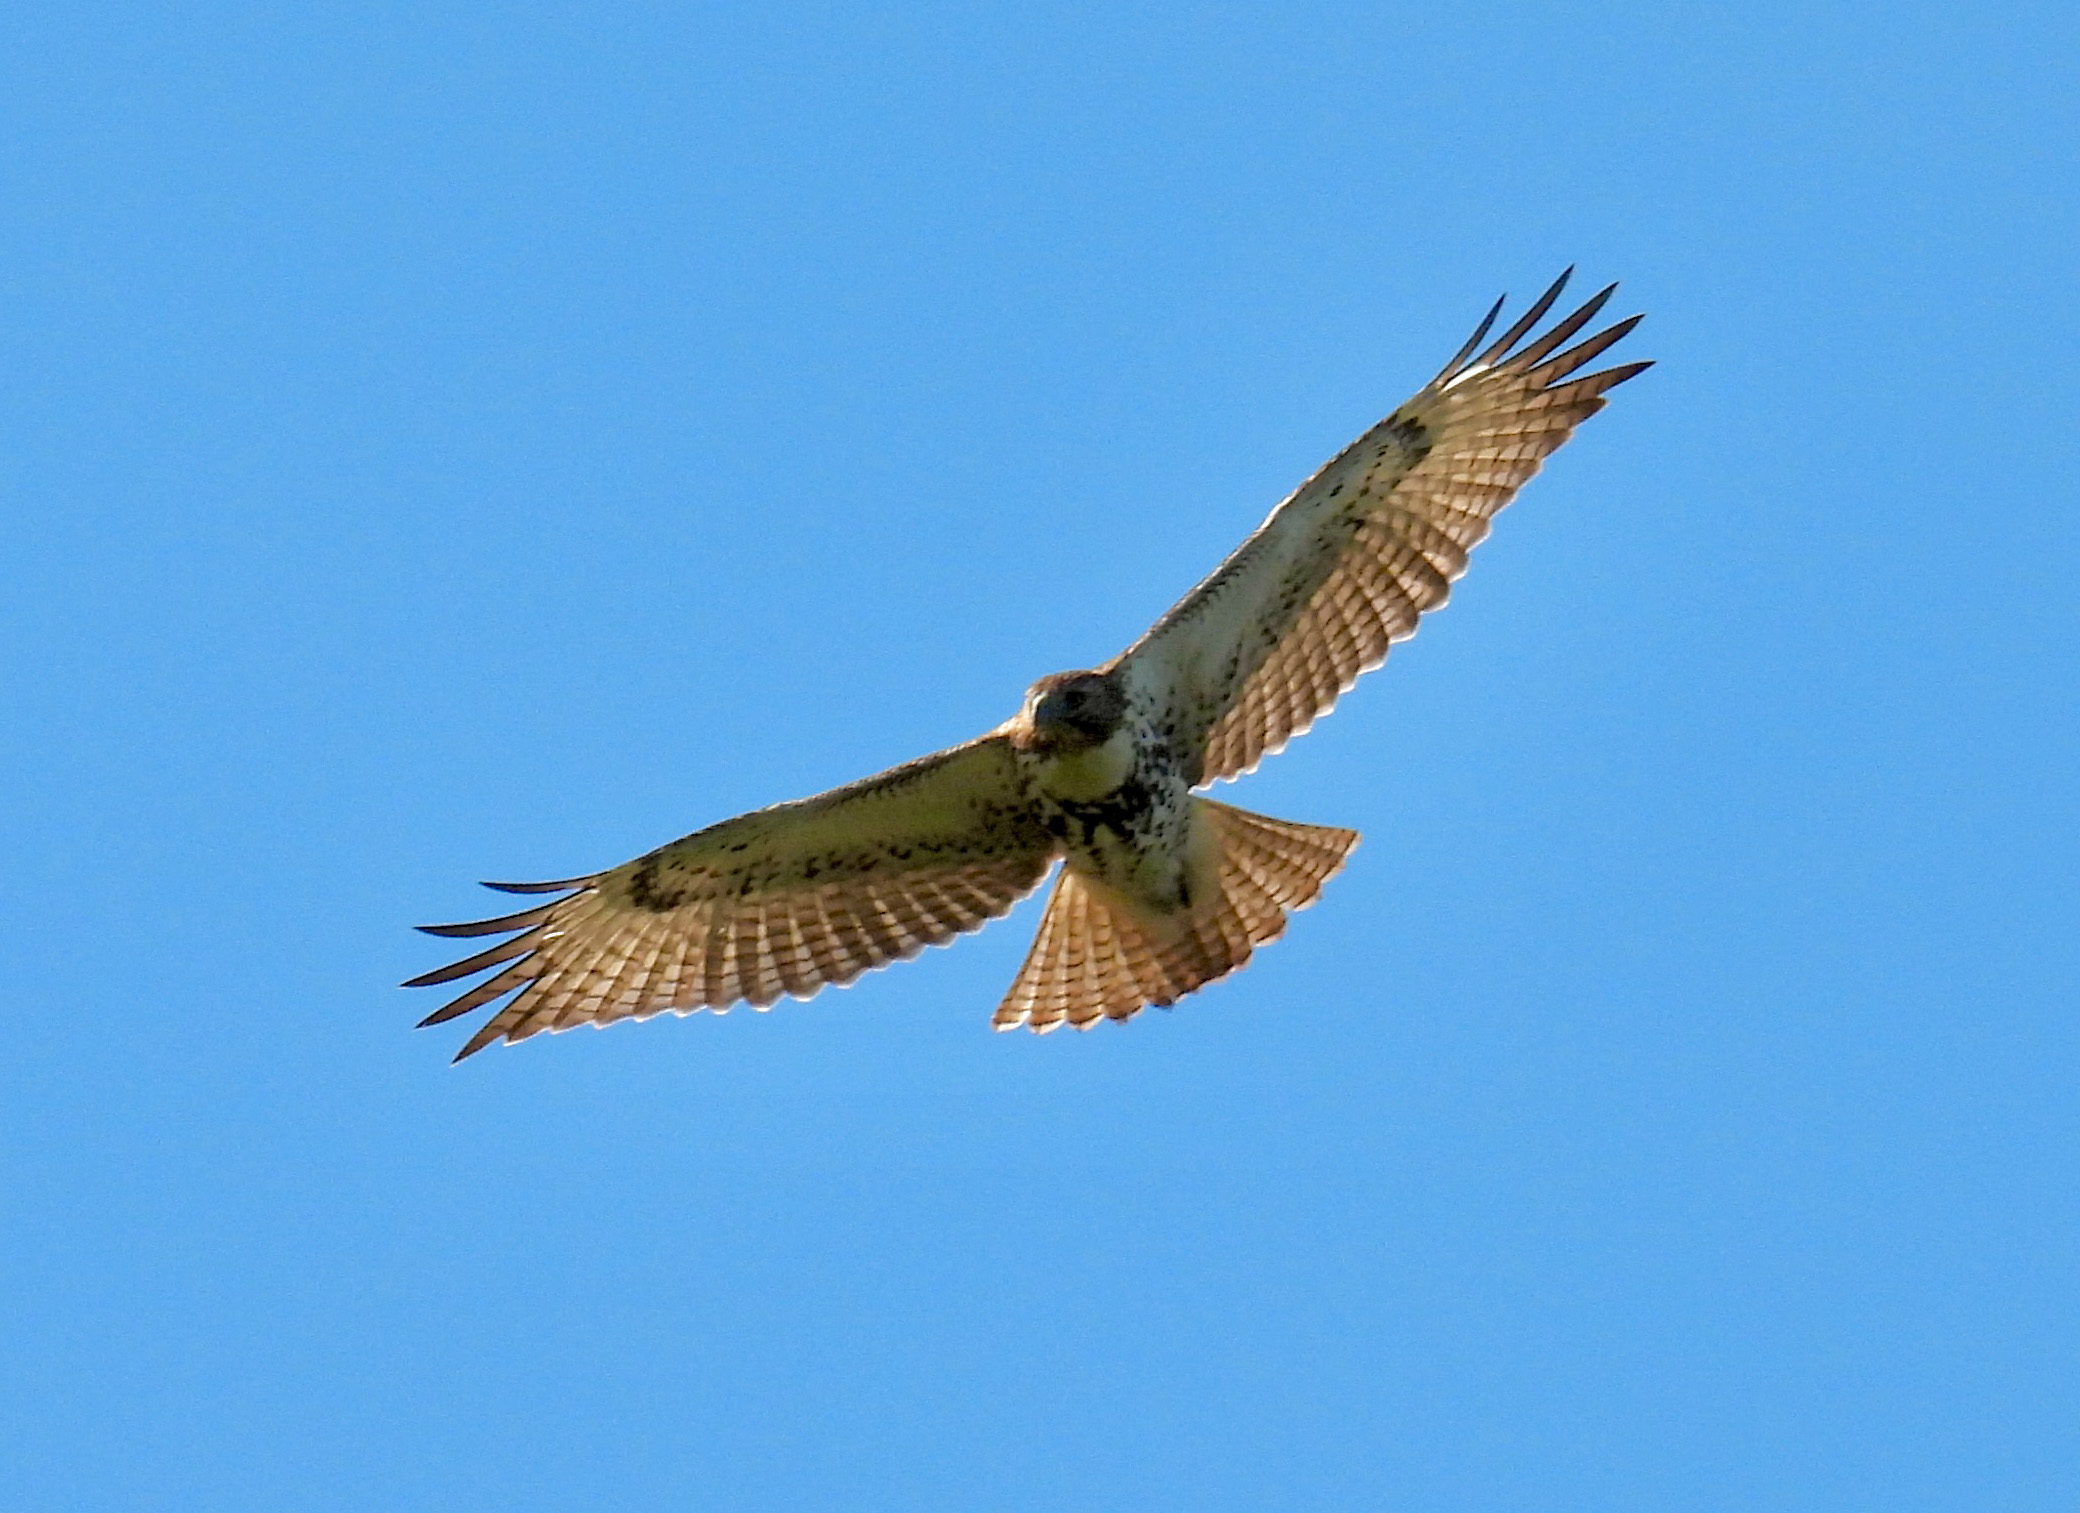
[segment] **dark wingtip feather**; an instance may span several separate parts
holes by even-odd
[[[1549,385],[1584,366],[1629,334],[1644,317],[1640,315],[1634,315],[1598,332],[1558,355],[1548,357],[1537,347],[1527,349],[1527,355],[1532,357],[1529,375],[1533,381]]]
[[[562,903],[561,901],[497,918],[440,925],[422,925],[415,927],[420,932],[443,938],[464,938],[519,930],[541,922]]]
[[[554,892],[569,892],[589,885],[597,880],[597,875],[557,881],[519,883],[511,882],[483,881],[480,885],[492,890],[513,894],[534,894]]]
[[[1440,383],[1454,375],[1484,339],[1503,309],[1507,299],[1507,293],[1499,296],[1470,336],[1439,373],[1432,383]]]
[[[451,1065],[457,1065],[502,1038],[502,1030],[495,1028],[495,1021],[481,1029],[458,1051],[451,1061]]]
[[[1561,387],[1570,389],[1583,388],[1599,394],[1630,380],[1655,365],[1655,360],[1642,360],[1606,369],[1570,381]]]
[[[449,1021],[525,987],[541,975],[533,956],[529,954],[509,963],[491,977],[467,989],[455,998],[434,1011],[421,1022],[421,1028]]]
[[[1528,369],[1538,365],[1598,315],[1619,285],[1612,283],[1593,296],[1578,309],[1558,322],[1542,335],[1511,357],[1511,365],[1523,369]]]
[[[437,985],[464,977],[531,952],[539,942],[540,931],[529,931],[498,943],[466,959],[419,975],[405,982],[403,986],[410,988]]]
[[[1574,268],[1571,264],[1516,322],[1474,361],[1478,365],[1491,365],[1523,338],[1551,308],[1573,275]]]

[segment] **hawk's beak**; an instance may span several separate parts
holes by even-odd
[[[1077,735],[1073,728],[1057,722],[1043,722],[1035,717],[1032,723],[1031,749],[1043,755],[1054,755],[1073,743]]]
[[[1036,710],[1031,720],[1032,735],[1028,743],[1030,749],[1042,755],[1053,756],[1077,753],[1103,743],[1100,738],[1081,726],[1059,718],[1043,718],[1040,710]]]

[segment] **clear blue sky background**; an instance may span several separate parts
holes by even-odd
[[[2069,5],[113,6],[74,2],[0,20],[0,788],[9,899],[0,928],[0,1469],[9,1507],[83,1509],[2065,1510],[2080,1504],[2080,1034],[2076,1034],[2076,249],[2076,14]],[[1107,657],[1204,572],[1310,468],[1431,374],[1497,291],[1528,293],[1570,261],[1651,316],[1632,345],[1657,358],[1507,514],[1453,603],[1317,731],[1227,797],[1369,837],[1324,901],[1240,978],[1130,1026],[1040,1040],[986,1029],[1038,912],[808,1005],[549,1038],[449,1068],[459,1032],[409,1030],[431,1003],[391,985],[445,958],[407,925],[481,911],[473,878],[585,872],[736,811],[833,785],[994,725],[1035,675]]]

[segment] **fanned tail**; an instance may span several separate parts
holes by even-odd
[[[1066,1023],[1083,1030],[1104,1018],[1126,1020],[1148,1004],[1168,1006],[1187,993],[1240,969],[1255,949],[1284,933],[1287,913],[1310,905],[1358,843],[1356,831],[1276,820],[1203,798],[1198,800],[1217,846],[1217,887],[1212,898],[1180,918],[1154,919],[1103,885],[1065,867],[1051,895],[1032,949],[992,1022],[1000,1030],[1024,1025],[1042,1034]]]

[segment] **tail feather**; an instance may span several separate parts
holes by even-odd
[[[1125,1021],[1149,1003],[1167,1007],[1186,994],[1243,966],[1254,950],[1283,934],[1287,913],[1310,905],[1357,844],[1356,831],[1276,820],[1202,798],[1199,802],[1215,843],[1217,889],[1183,918],[1155,919],[1102,884],[1065,867],[1056,884],[1029,955],[994,1018],[996,1028],[1028,1027],[1043,1034],[1066,1023],[1082,1030],[1105,1018]]]

